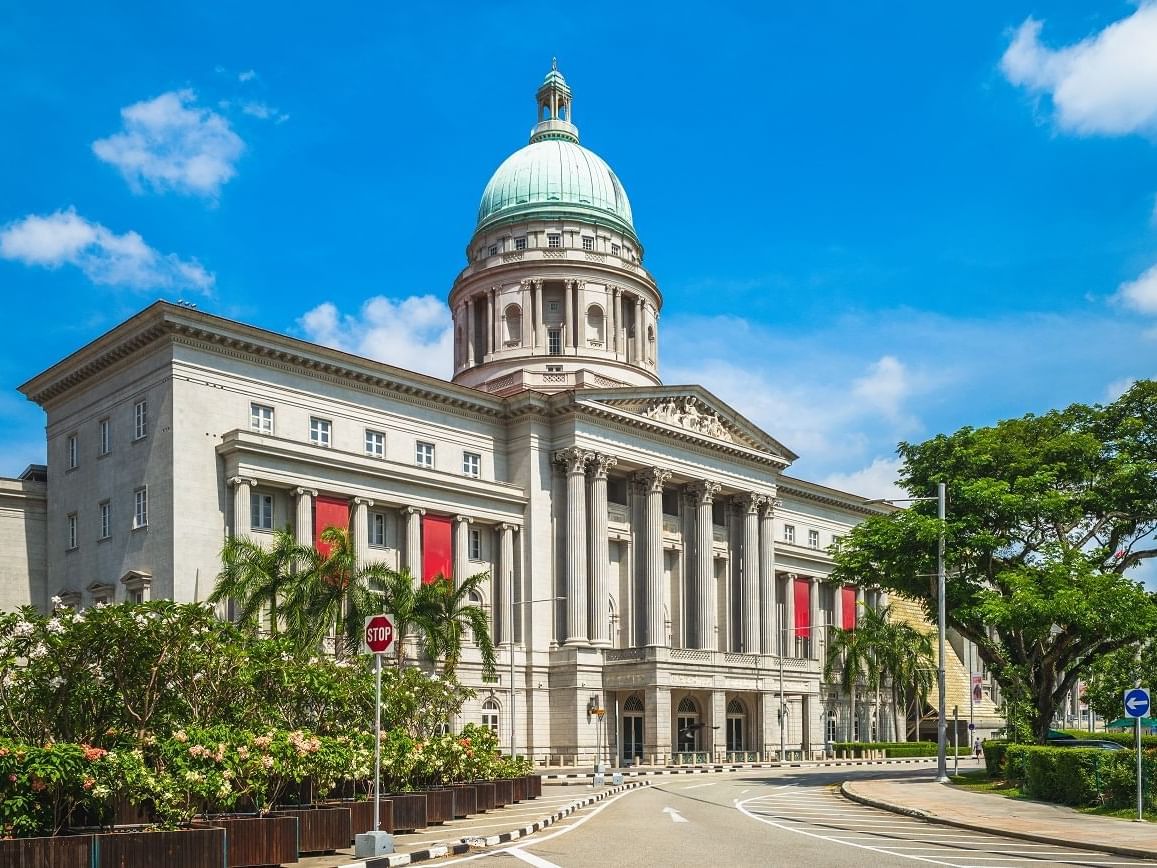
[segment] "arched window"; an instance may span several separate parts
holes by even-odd
[[[497,701],[493,698],[488,698],[482,705],[481,722],[483,726],[488,728],[497,736],[499,729],[499,721],[500,707]]]
[[[648,349],[648,358],[651,363],[654,363],[656,355],[656,347],[654,326],[648,325],[647,329]]]
[[[624,711],[629,712],[640,713],[644,712],[644,704],[638,695],[632,695],[624,702]]]
[[[519,304],[511,304],[506,307],[503,316],[505,323],[505,342],[507,346],[517,346],[521,344],[522,340],[522,313]]]
[[[746,713],[745,709],[741,701],[737,699],[733,699],[727,704],[726,711],[727,715],[745,715]]]
[[[746,710],[744,705],[738,698],[734,698],[726,705],[726,726],[725,739],[728,752],[741,752],[746,750]]]
[[[587,314],[587,333],[588,341],[591,345],[600,347],[604,345],[604,327],[605,317],[602,309],[598,304],[593,304],[588,307]]]
[[[676,714],[676,729],[677,751],[682,752],[693,752],[699,750],[699,738],[701,727],[699,723],[699,712],[697,704],[690,696],[686,696],[679,703]]]
[[[678,709],[678,714],[698,714],[698,708],[694,700],[690,697],[684,697],[679,704]]]
[[[473,590],[468,593],[468,603],[472,606],[476,606],[485,610],[485,603],[479,592]],[[472,629],[467,626],[464,638],[470,644],[476,644],[476,638]]]

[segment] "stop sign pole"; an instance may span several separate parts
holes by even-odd
[[[380,832],[380,784],[381,762],[381,709],[382,657],[392,649],[396,637],[393,616],[385,613],[366,617],[364,627],[364,642],[366,650],[375,655],[375,751],[373,801],[373,831],[375,835]]]

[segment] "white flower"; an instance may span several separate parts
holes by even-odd
[[[13,634],[15,638],[25,638],[32,635],[35,629],[33,624],[27,621],[21,620],[14,625]]]
[[[50,601],[54,608],[63,604],[62,596],[57,595],[53,595]]]
[[[49,684],[52,688],[57,689],[61,687],[64,683],[64,679],[59,676],[50,679]]]
[[[46,623],[46,630],[50,633],[59,635],[65,631],[64,625],[60,621],[59,619],[54,617]]]
[[[36,660],[47,656],[48,650],[45,645],[38,643],[29,651],[29,659]]]

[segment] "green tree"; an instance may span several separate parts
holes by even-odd
[[[1125,691],[1139,684],[1157,690],[1157,642],[1152,639],[1136,646],[1123,648],[1102,657],[1093,663],[1088,674],[1084,697],[1098,715],[1109,720],[1124,716],[1123,697]]]
[[[456,585],[450,580],[440,575],[432,582],[433,614],[435,626],[436,645],[431,656],[444,658],[443,673],[449,677],[453,677],[461,658],[463,642],[467,629],[471,632],[480,651],[484,678],[493,677],[495,670],[495,651],[486,612],[479,606],[471,602],[471,594],[478,594],[481,587],[489,578],[488,573],[479,573],[464,579]]]
[[[237,606],[236,621],[243,626],[253,629],[257,628],[264,612],[268,610],[270,633],[277,634],[279,627],[279,603],[297,581],[300,567],[309,561],[313,549],[299,545],[291,532],[286,528],[273,533],[272,544],[268,548],[245,536],[234,536],[227,539],[221,553],[222,567],[209,602],[215,604],[232,600]]]
[[[935,614],[936,545],[942,528],[947,538],[947,611],[950,624],[971,641],[1004,690],[1030,698],[1033,736],[1043,743],[1057,705],[1093,660],[1144,639],[1157,631],[1157,601],[1125,572],[1157,553],[1147,542],[1157,527],[1157,382],[1141,381],[1111,405],[1075,405],[1039,416],[1030,415],[984,428],[967,428],[917,444],[900,443],[901,483],[914,496],[928,495],[940,480],[948,484],[949,510],[943,529],[931,503],[921,502],[909,509],[872,517],[855,528],[837,547],[834,580],[883,587],[920,601],[930,619]]]
[[[420,582],[405,568],[395,571],[381,565],[374,565],[371,569],[376,588],[380,591],[379,604],[380,610],[392,614],[396,635],[394,645],[397,667],[402,669],[405,651],[403,637],[417,635],[421,648],[432,658],[436,658],[444,646],[444,640],[441,633],[440,609],[433,584]]]
[[[874,656],[870,634],[861,629],[848,629],[836,628],[831,633],[824,664],[824,679],[830,683],[836,681],[847,696],[849,713],[848,741],[856,740],[854,726],[856,719],[857,693],[862,685],[866,686]],[[865,742],[871,739],[862,737]]]

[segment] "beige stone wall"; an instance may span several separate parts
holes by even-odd
[[[0,479],[0,611],[9,611],[21,606],[32,605],[42,608],[47,607],[49,594],[46,589],[47,566],[46,559],[46,488],[45,484],[12,479]]]

